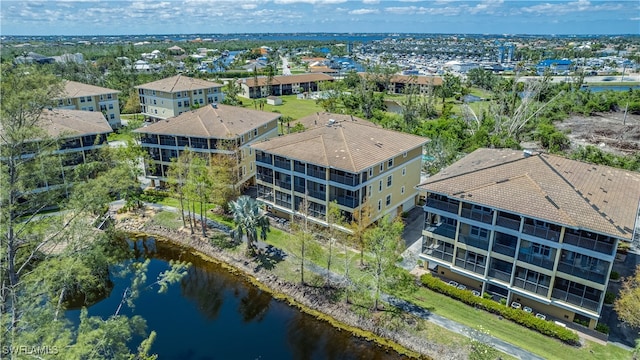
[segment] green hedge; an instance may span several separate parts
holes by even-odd
[[[421,283],[430,289],[454,298],[459,300],[466,304],[479,308],[501,316],[506,319],[513,321],[519,324],[548,336],[554,337],[568,344],[575,345],[579,345],[579,336],[571,330],[556,324],[550,321],[543,320],[536,317],[532,314],[500,304],[495,301],[473,295],[471,291],[467,290],[462,290],[447,284],[440,279],[432,276],[430,274],[426,274],[421,277]]]

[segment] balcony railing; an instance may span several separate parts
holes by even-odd
[[[523,233],[531,235],[536,237],[545,239],[557,242],[559,241],[559,232],[550,229],[545,227],[541,227],[527,224],[524,224]]]
[[[516,278],[514,282],[514,286],[528,291],[536,294],[541,295],[546,297],[548,292],[548,287],[543,285],[531,283],[532,282],[527,282],[522,279],[518,278]]]
[[[330,199],[331,201],[336,200],[339,205],[342,205],[351,208],[355,208],[359,205],[358,200],[357,198],[350,196],[335,196]]]
[[[554,288],[552,291],[552,298],[572,304],[593,311],[597,311],[599,303],[596,301],[592,300],[557,289]]]
[[[493,214],[491,213],[486,213],[472,210],[467,208],[463,208],[461,214],[463,217],[481,222],[489,224],[491,224],[493,220]]]
[[[268,164],[272,164],[272,160],[271,156],[265,155],[261,155],[263,156],[256,156],[256,162]]]
[[[326,200],[326,192],[311,190],[310,188],[308,191],[308,195],[311,197],[322,200]]]
[[[276,158],[274,162],[274,166],[278,167],[283,169],[290,170],[290,161],[288,160],[283,160]]]
[[[496,242],[494,242],[493,247],[493,251],[501,254],[513,257],[515,254],[516,249],[513,247],[500,244]]]
[[[289,190],[291,189],[291,182],[284,181],[280,180],[275,180],[275,185],[281,188]]]
[[[496,223],[496,225],[515,230],[519,230],[520,226],[520,222],[519,220],[515,220],[504,217],[502,217],[498,215]]]
[[[518,260],[537,266],[550,270],[553,270],[554,261],[542,256],[537,256],[530,254],[523,253],[519,253]]]
[[[259,174],[256,174],[258,180],[269,183],[273,183],[273,175],[268,175],[257,173]]]
[[[458,207],[459,207],[458,203],[452,203],[444,201],[428,198],[427,201],[426,206],[456,214],[458,213]]]
[[[564,239],[564,243],[566,243],[590,250],[594,250],[609,255],[613,254],[615,249],[614,244],[604,242],[568,233],[565,233]]]
[[[485,266],[460,259],[456,259],[455,264],[458,267],[483,275],[485,270]]]
[[[511,278],[511,274],[497,269],[490,268],[488,275],[493,278],[504,281],[505,282],[510,283]]]
[[[488,239],[483,239],[460,234],[458,238],[459,243],[460,242],[476,248],[484,250],[488,250],[488,246],[489,244]]]
[[[325,180],[326,178],[326,173],[323,169],[322,171],[314,169],[315,168],[308,168],[307,171],[307,175],[317,178]]]
[[[430,224],[429,226],[425,228],[425,230],[437,235],[439,235],[447,238],[454,239],[455,237],[456,227],[448,224]]]
[[[428,248],[423,249],[423,254],[433,257],[438,258],[447,262],[451,263],[453,258],[453,254],[451,253],[447,253],[443,251],[436,248],[430,248],[426,247]]]
[[[603,284],[605,283],[606,277],[604,273],[583,268],[569,264],[560,262],[558,265],[558,271],[584,279],[596,282],[596,283]]]
[[[294,191],[301,193],[305,193],[306,190],[305,185],[301,185],[296,183],[294,183]]]
[[[330,173],[330,180],[338,183],[343,184],[350,186],[354,186],[358,184],[359,180],[357,176],[356,175],[348,176],[332,173]]]

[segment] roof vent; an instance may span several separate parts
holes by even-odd
[[[331,125],[335,124],[336,120],[334,119],[329,119],[328,122],[327,126],[333,126]]]
[[[534,152],[531,150],[525,149],[523,152],[523,156],[526,158],[530,157],[530,156],[534,155]]]

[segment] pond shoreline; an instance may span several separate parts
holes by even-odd
[[[260,268],[259,263],[241,253],[237,254],[228,252],[212,245],[209,240],[199,235],[191,235],[186,231],[170,229],[149,223],[149,215],[141,218],[133,219],[129,217],[117,222],[116,228],[137,237],[152,236],[158,241],[182,248],[203,260],[219,264],[229,272],[243,276],[251,284],[268,293],[275,299],[283,301],[320,320],[327,322],[338,329],[349,332],[381,347],[387,351],[393,351],[411,358],[428,359],[455,359],[464,354],[463,350],[432,343],[405,330],[393,330],[380,326],[374,319],[361,317],[350,310],[346,304],[331,302],[326,296],[326,288],[320,287],[304,286],[284,280],[267,270]]]

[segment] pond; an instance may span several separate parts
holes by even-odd
[[[133,310],[123,306],[122,313],[129,316],[139,315],[146,319],[148,330],[155,330],[158,334],[151,351],[159,355],[159,359],[401,359],[397,353],[389,353],[374,344],[353,336],[281,302],[247,282],[242,277],[230,273],[220,266],[205,261],[186,252],[182,249],[159,243],[150,238],[137,243],[147,249],[147,256],[151,258],[147,275],[148,283],[152,283],[162,271],[168,269],[170,260],[184,260],[192,263],[187,276],[178,284],[171,285],[166,293],[158,295],[156,287],[142,292]],[[118,307],[124,290],[132,282],[130,277],[119,278],[112,276],[114,287],[109,297],[88,308],[89,315],[111,316]],[[68,310],[67,317],[77,323],[79,318],[79,310]],[[142,339],[133,339],[130,346],[134,350]]]

